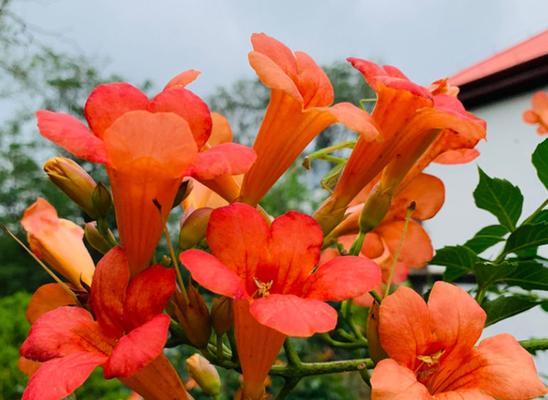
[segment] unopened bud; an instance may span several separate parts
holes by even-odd
[[[380,185],[376,185],[365,203],[359,218],[359,224],[360,232],[366,233],[371,231],[379,225],[389,211],[392,199],[392,191],[383,190]]]
[[[62,157],[55,157],[50,159],[44,164],[43,168],[51,181],[91,217],[95,219],[96,215],[94,209],[92,199],[92,195],[97,185],[91,176],[77,163],[70,159]]]
[[[176,292],[175,297],[175,306],[174,311],[178,321],[186,336],[191,343],[198,348],[205,348],[208,344],[211,333],[211,321],[208,309],[205,301],[196,288],[189,284],[187,288],[187,299],[180,292]]]
[[[106,254],[114,246],[115,240],[113,233],[109,230],[107,232],[108,237],[106,238],[98,231],[97,225],[95,221],[84,224],[84,236],[88,244],[96,250],[102,254]]]
[[[212,209],[207,207],[203,207],[195,210],[183,220],[179,236],[179,245],[181,250],[187,250],[197,245],[201,240],[205,238],[208,224]]]
[[[375,362],[379,362],[379,361],[388,357],[381,345],[379,337],[379,316],[380,306],[378,302],[375,300],[369,310],[368,320],[367,325],[367,335],[369,351],[371,357]]]
[[[192,190],[193,185],[192,180],[188,179],[185,179],[180,185],[176,194],[176,196],[173,203],[172,208],[178,207],[182,202],[188,196]]]
[[[112,200],[110,192],[108,188],[102,183],[98,183],[95,189],[92,194],[92,201],[96,217],[99,218],[103,218],[107,216],[110,209],[112,205]]]
[[[221,388],[221,382],[219,374],[215,367],[205,358],[197,353],[186,359],[186,364],[190,377],[193,378],[203,391],[206,394],[210,396],[216,396],[220,394]]]
[[[227,297],[221,297],[213,299],[212,303],[211,314],[211,319],[213,328],[218,335],[223,335],[231,329],[233,323],[233,319],[232,300]]]

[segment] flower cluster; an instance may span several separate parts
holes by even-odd
[[[59,400],[71,394],[99,366],[106,379],[117,378],[147,400],[191,399],[188,388],[163,351],[169,338],[171,346],[183,343],[199,351],[186,362],[193,380],[208,394],[217,396],[222,388],[214,365],[242,372],[242,385],[237,395],[241,400],[265,399],[268,374],[284,376],[289,389],[303,376],[359,369],[371,386],[372,399],[528,399],[546,393],[529,354],[508,334],[486,339],[475,347],[485,324],[486,313],[464,290],[444,281],[433,285],[428,304],[413,290],[403,285],[412,269],[425,267],[435,253],[422,222],[435,216],[444,203],[445,193],[443,181],[423,171],[432,162],[457,165],[477,158],[476,144],[486,136],[486,123],[466,110],[457,98],[458,89],[442,79],[425,88],[412,82],[398,69],[355,58],[348,59],[378,96],[372,114],[352,103],[334,103],[334,88],[324,71],[305,52],[295,52],[266,34],[253,34],[249,63],[271,96],[252,148],[232,143],[233,133],[226,118],[210,109],[202,99],[185,87],[200,74],[192,69],[177,75],[152,99],[128,83],[100,84],[90,95],[83,110],[87,124],[67,114],[43,110],[37,112],[38,128],[43,136],[81,160],[104,165],[109,184],[97,183],[76,162],[60,156],[48,161],[44,168],[50,179],[92,219],[83,228],[58,216],[54,207],[41,198],[27,208],[21,221],[32,253],[58,281],[39,287],[30,301],[27,317],[33,326],[21,348],[20,366],[30,377],[23,400]],[[350,155],[344,162],[332,191],[312,217],[293,210],[274,218],[259,205],[264,196],[320,133],[337,122],[358,134]],[[307,338],[317,334],[328,344],[342,343],[335,330],[353,338],[346,346],[367,349],[373,359],[304,364],[291,347],[290,337]],[[183,207],[178,246],[172,244],[168,229],[168,216],[179,205]],[[273,368],[284,344],[287,366]],[[358,320],[352,310],[368,307],[369,319]],[[165,233],[167,248],[158,246]],[[366,378],[376,362],[371,379]]]

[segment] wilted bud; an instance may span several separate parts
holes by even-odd
[[[216,396],[220,394],[221,386],[221,381],[217,370],[208,360],[199,354],[197,353],[186,360],[186,364],[189,374],[197,383],[203,391],[206,394],[210,396]]]
[[[379,225],[389,211],[392,199],[392,192],[390,191],[383,190],[381,186],[377,185],[373,190],[365,203],[359,218],[359,224],[360,232],[366,233],[371,231]]]
[[[58,187],[72,200],[88,214],[91,218],[96,218],[92,199],[92,195],[97,185],[93,179],[82,167],[72,160],[64,157],[55,157],[50,159],[44,164],[43,168],[46,173],[52,182]]]
[[[103,236],[98,230],[97,225],[95,221],[84,224],[84,236],[88,244],[96,250],[102,254],[106,254],[113,246],[114,248],[115,239],[113,234],[109,229],[107,233],[109,235],[108,239]]]
[[[187,290],[188,301],[180,292],[175,292],[175,306],[174,311],[178,321],[186,336],[191,343],[198,348],[203,348],[207,346],[211,333],[211,322],[209,312],[206,304],[203,298],[195,287],[188,285]]]
[[[213,328],[218,335],[222,335],[230,330],[233,324],[233,320],[232,299],[225,297],[219,297],[212,300],[211,319]]]
[[[185,179],[180,185],[175,198],[173,202],[172,208],[178,207],[182,202],[190,193],[192,189],[193,185],[192,180],[188,179]]]
[[[206,207],[195,210],[185,218],[182,224],[179,236],[179,245],[181,250],[185,250],[195,246],[205,237],[210,216],[213,209]]]
[[[92,194],[92,203],[94,208],[95,214],[97,218],[104,218],[108,213],[112,205],[112,200],[110,192],[106,186],[102,183],[98,183]]]
[[[374,301],[369,311],[367,326],[367,335],[369,351],[371,357],[375,362],[379,362],[379,361],[388,357],[388,356],[382,347],[380,343],[378,327],[379,325],[379,314],[380,306],[378,302]]]

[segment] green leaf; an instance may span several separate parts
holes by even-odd
[[[548,209],[537,212],[539,213],[534,216],[530,222],[531,224],[535,224],[544,222],[548,222]]]
[[[548,291],[548,268],[536,262],[526,262],[522,263],[519,263],[516,269],[503,280],[504,283],[513,286],[518,286],[526,290],[544,290]]]
[[[473,268],[478,259],[477,255],[470,249],[464,246],[448,246],[436,251],[436,254],[429,264],[436,265],[445,266],[446,268],[443,276],[444,280],[450,282],[473,271]]]
[[[532,155],[532,162],[535,167],[537,171],[537,175],[546,188],[548,188],[548,139],[546,139],[541,143],[539,144],[535,150]]]
[[[488,326],[528,310],[541,303],[541,301],[534,297],[519,295],[514,295],[512,296],[502,296],[490,301],[484,302],[482,306],[487,314],[486,326]]]
[[[497,217],[500,223],[511,231],[515,230],[516,224],[522,212],[523,200],[523,196],[519,188],[513,185],[507,180],[489,177],[481,168],[478,168],[479,172],[479,183],[473,193],[476,205],[480,208],[490,212]]]
[[[474,237],[467,241],[464,245],[465,246],[472,250],[477,254],[479,254],[496,244],[504,240],[504,236],[508,233],[508,229],[504,226],[500,225],[491,225],[486,227],[485,227],[476,233]]]
[[[541,224],[527,225],[523,225],[516,229],[508,238],[504,250],[505,254],[519,252],[526,249],[535,248],[542,245],[548,244],[548,223],[539,223]]]
[[[476,277],[477,282],[481,288],[485,288],[497,282],[502,281],[514,272],[518,267],[517,263],[504,262],[500,264],[484,263],[477,263],[474,267],[474,273]]]

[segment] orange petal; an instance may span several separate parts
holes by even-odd
[[[215,112],[211,112],[212,126],[212,131],[207,143],[211,146],[223,143],[228,143],[232,142],[233,134],[232,130],[228,121],[224,116]]]
[[[122,244],[130,261],[130,267],[133,276],[146,267],[162,234],[163,223],[171,209],[184,172],[195,158],[197,150],[193,136],[186,121],[174,113],[151,113],[143,111],[135,111],[124,114],[105,132],[104,138],[109,160],[107,171],[111,182],[117,222]],[[161,212],[157,209],[158,204],[161,208]]]
[[[429,311],[425,301],[412,289],[405,287],[399,287],[394,293],[386,297],[382,302],[380,307],[379,330],[381,345],[390,357],[402,365],[414,370],[418,364],[417,355],[430,354],[430,346],[434,340],[431,329]]]
[[[259,53],[262,54],[270,59],[286,74],[293,80],[296,81],[297,73],[297,65],[294,54],[289,48],[279,41],[263,33],[254,33],[251,38],[252,45],[254,50]]]
[[[35,361],[31,360],[21,356],[18,360],[17,362],[17,366],[20,371],[24,373],[27,377],[31,377],[40,367],[42,363]]]
[[[239,175],[248,171],[256,159],[256,155],[252,148],[234,143],[222,143],[200,152],[195,159],[190,167],[185,173],[193,177],[202,181],[209,181],[221,176],[228,175]]]
[[[66,305],[76,305],[75,297],[67,292],[60,284],[54,283],[50,283],[41,286],[36,290],[30,299],[26,312],[26,319],[32,324],[43,314],[56,308]]]
[[[418,382],[413,371],[399,365],[393,359],[387,359],[379,362],[375,368],[371,378],[372,394],[372,400],[404,400],[408,399],[419,400],[430,400],[432,397],[425,386]]]
[[[206,186],[196,180],[192,179],[192,188],[190,194],[185,198],[183,202],[183,206],[185,210],[185,214],[187,214],[191,211],[199,208],[208,207],[213,209],[218,208],[222,206],[228,205],[228,202],[212,190]]]
[[[82,288],[81,281],[90,286],[95,267],[92,259],[83,242],[83,229],[70,221],[58,218],[55,208],[44,199],[38,198],[35,203],[26,209],[21,222],[28,235],[30,247],[37,256],[45,261],[55,270],[65,277],[78,288]]]
[[[334,93],[332,85],[327,75],[315,62],[310,56],[303,52],[297,51],[295,54],[298,72],[298,87],[303,97],[303,108],[314,107],[326,107],[332,105],[334,98]]]
[[[433,256],[433,249],[431,241],[427,233],[421,225],[413,221],[409,221],[407,231],[400,255],[399,260],[413,268],[422,268]],[[396,254],[403,232],[405,221],[399,220],[383,223],[375,229],[376,233],[381,236],[392,254]]]
[[[166,85],[163,90],[165,90],[176,87],[185,87],[190,83],[197,79],[201,72],[197,70],[191,69],[180,73],[170,80]]]
[[[273,90],[279,90],[287,94],[301,104],[303,103],[303,99],[294,81],[288,76],[284,70],[271,59],[265,55],[256,51],[251,51],[248,56],[248,59],[251,66],[256,72],[258,77],[265,86]]]
[[[413,219],[421,221],[432,218],[441,208],[445,199],[445,190],[443,182],[435,176],[422,173],[417,176],[407,183],[402,184],[393,199],[390,210],[384,220],[398,219],[404,219],[408,207],[413,200],[416,205],[415,210],[412,215]]]

